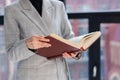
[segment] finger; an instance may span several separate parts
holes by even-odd
[[[67,53],[63,53],[63,57],[67,58],[71,58],[71,56]]]
[[[51,44],[43,42],[34,42],[33,44],[33,48],[36,49],[40,48],[49,47],[51,46]]]
[[[42,36],[32,36],[30,39],[31,42],[38,41],[45,42],[49,42],[50,40]]]
[[[38,40],[42,42],[50,42],[50,40],[46,38],[39,38]]]
[[[50,47],[52,45],[50,44],[45,42],[41,42],[40,46],[43,47]]]
[[[74,57],[78,54],[76,53],[70,53],[71,56]]]
[[[35,36],[36,38],[41,39],[46,38],[43,36]]]
[[[39,40],[44,41],[51,41],[43,36],[39,36],[39,38],[38,36]]]

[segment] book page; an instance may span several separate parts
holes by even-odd
[[[85,34],[78,36],[75,37],[70,39],[69,40],[73,42],[81,44],[80,43],[80,41],[83,41],[81,40],[86,39],[92,35],[94,34],[91,33],[87,33],[89,34]]]
[[[79,36],[69,39],[69,40],[78,44],[81,46],[83,46],[81,47],[85,50],[90,46],[100,37],[101,33],[98,31],[94,32],[93,32]]]

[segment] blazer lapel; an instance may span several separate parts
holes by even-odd
[[[50,26],[52,21],[53,21],[54,17],[53,14],[54,16],[54,8],[52,4],[49,0],[43,0],[43,10],[42,15],[43,13],[42,17],[44,21],[45,21],[47,26]]]
[[[51,15],[50,17],[51,13],[51,9],[50,11],[51,8],[48,6],[50,5],[49,1],[45,0],[43,0],[43,13],[42,11],[43,16],[42,17],[44,18],[41,18],[41,17],[34,7],[32,5],[29,0],[20,0],[20,3],[23,9],[22,10],[23,14],[27,16],[29,19],[29,21],[30,19],[32,23],[33,22],[38,28],[38,30],[39,28],[41,32],[42,30],[43,35],[47,36],[48,34],[49,36],[50,32],[48,28],[48,24],[47,26],[48,22],[47,19],[49,19],[50,21]]]

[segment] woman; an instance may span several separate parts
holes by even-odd
[[[74,57],[77,55],[72,53],[71,54],[63,53],[63,57],[60,57],[49,60],[44,57],[37,55],[34,52],[36,49],[44,47],[50,47],[49,40],[43,37],[53,33],[54,33],[64,38],[68,39],[73,37],[74,35],[72,31],[72,29],[67,17],[64,7],[63,3],[59,1],[55,0],[19,0],[19,1],[5,8],[5,32],[6,46],[8,54],[9,59],[15,62],[19,62],[17,70],[16,79],[19,80],[68,80],[68,73],[66,63],[64,58],[69,57]]]

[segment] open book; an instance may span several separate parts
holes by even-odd
[[[86,34],[76,37],[73,38],[68,40],[67,39],[63,39],[63,38],[55,34],[51,34],[45,37],[49,39],[50,39],[50,44],[53,46],[46,48],[41,48],[36,51],[36,54],[49,58],[55,57],[62,56],[62,53],[67,52],[69,53],[74,52],[72,53],[79,51],[84,51],[88,49],[101,35],[101,32],[99,31],[95,31],[97,32],[93,32]]]

